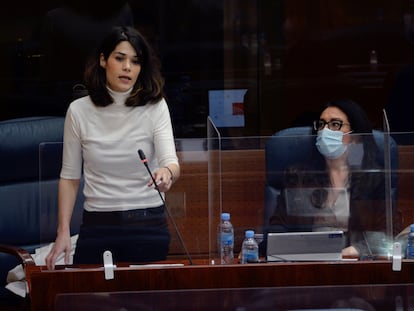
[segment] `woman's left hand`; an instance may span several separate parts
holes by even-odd
[[[343,249],[342,250],[342,257],[345,258],[357,258],[359,257],[359,253],[357,249],[354,246],[350,246]]]
[[[171,173],[169,169],[165,167],[161,167],[156,171],[154,173],[154,179],[156,183],[156,187],[162,192],[167,192],[171,187],[173,183],[172,177]],[[154,186],[154,183],[152,179],[151,179],[148,184],[149,187]]]

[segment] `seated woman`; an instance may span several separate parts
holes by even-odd
[[[350,100],[336,100],[325,105],[319,115],[319,119],[314,122],[314,132],[316,139],[314,151],[307,159],[306,163],[299,163],[289,168],[285,173],[285,191],[281,191],[275,212],[269,220],[268,231],[276,232],[299,231],[337,230],[344,231],[347,243],[342,252],[343,257],[360,257],[375,256],[377,246],[384,247],[386,234],[386,186],[384,168],[377,161],[378,148],[372,135],[372,128],[366,114],[358,104]],[[306,207],[293,212],[287,204],[288,196],[288,189],[301,189],[302,193],[308,193],[310,204],[315,212],[311,213],[305,213]],[[400,216],[394,210],[393,221],[394,236],[401,228]]]

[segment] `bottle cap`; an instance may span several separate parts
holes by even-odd
[[[221,215],[221,219],[227,221],[225,220],[230,220],[230,214],[228,213],[222,213]]]
[[[414,224],[411,224],[410,227],[410,232],[414,232]]]
[[[253,238],[254,236],[254,231],[252,230],[249,230],[245,231],[245,237],[248,238]]]

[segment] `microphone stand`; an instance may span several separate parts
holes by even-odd
[[[142,163],[143,163],[147,170],[160,197],[166,209],[168,215],[173,225],[179,239],[180,243],[182,246],[189,261],[190,265],[193,265],[193,263],[190,255],[178,228],[178,227],[171,212],[164,199],[158,187],[151,171],[148,166],[147,160],[142,150],[140,149],[139,148],[138,153],[139,155]]]

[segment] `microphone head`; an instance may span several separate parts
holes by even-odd
[[[139,156],[142,161],[146,161],[146,157],[144,153],[140,148],[138,151]]]

